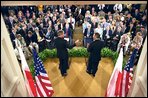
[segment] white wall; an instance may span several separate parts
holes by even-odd
[[[1,96],[4,97],[25,97],[25,96],[27,97],[28,95],[25,85],[23,76],[19,65],[13,50],[12,44],[10,40],[9,34],[6,28],[2,15],[1,16]]]
[[[133,97],[147,97],[147,38],[146,36],[145,42],[143,46],[143,48],[140,56],[139,61],[137,65],[136,70],[134,74],[134,76],[132,84],[128,94],[128,96]]]

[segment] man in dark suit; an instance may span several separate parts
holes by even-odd
[[[140,21],[140,16],[141,18],[138,8],[137,10],[136,8],[134,13],[132,13],[132,16],[136,18],[136,20]]]
[[[94,33],[93,37],[94,41],[90,44],[87,50],[89,53],[90,51],[90,56],[89,56],[87,68],[86,72],[93,75],[94,77],[97,71],[99,62],[101,59],[101,50],[104,46],[104,42],[100,40],[100,36],[99,33]]]
[[[136,37],[136,26],[134,26],[134,25],[131,21],[129,26],[127,26],[126,30],[125,28],[125,33],[126,33],[130,32],[132,36],[132,40],[134,37],[135,35]]]
[[[117,46],[120,40],[120,38],[123,34],[123,32],[121,32],[121,28],[122,27],[118,26],[116,32],[115,30],[111,37],[110,49],[114,51],[118,50],[117,49]]]
[[[129,26],[129,25],[132,20],[131,13],[128,13],[127,16],[126,23],[126,27]]]
[[[59,68],[61,72],[62,76],[66,76],[67,74],[67,70],[69,66],[68,65],[68,52],[67,48],[70,48],[68,49],[75,47],[73,46],[77,46],[75,45],[79,42],[77,41],[79,40],[75,41],[74,45],[72,45],[70,46],[66,40],[64,40],[64,31],[63,30],[59,30],[58,32],[58,36],[55,40],[55,46],[57,50],[57,55],[59,59],[60,64]]]
[[[110,47],[111,38],[112,36],[112,31],[108,25],[106,28],[107,29],[103,31],[103,38],[105,45],[105,46]]]
[[[68,22],[67,20],[63,27],[64,33],[64,38],[69,38],[69,44],[72,45],[72,39],[73,41],[72,37],[73,33],[72,32],[72,24],[68,23]]]
[[[35,49],[36,49],[37,53],[39,52],[38,39],[37,39],[37,36],[36,33],[33,33],[31,31],[28,31],[28,36],[27,36],[27,45],[28,46],[32,54],[34,52],[32,51],[35,46]],[[28,45],[29,45],[29,46]]]
[[[10,33],[10,37],[14,50],[16,46],[17,45],[15,45],[16,33],[15,29],[13,28]]]

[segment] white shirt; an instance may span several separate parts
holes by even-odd
[[[94,31],[94,33],[99,33],[100,35],[100,37],[102,40],[103,30],[102,28],[96,28]]]
[[[110,38],[109,33],[109,29],[108,31],[107,29],[106,34],[107,39]]]
[[[81,9],[79,9],[79,14],[81,14]]]
[[[83,30],[83,34],[86,28],[87,28],[87,24],[85,23],[82,24]]]
[[[76,19],[72,18],[72,24],[74,30],[75,28],[75,20]],[[68,23],[70,23],[70,18],[67,19]]]

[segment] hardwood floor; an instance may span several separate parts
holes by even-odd
[[[50,80],[52,84],[54,91],[53,97],[62,97],[66,96],[71,97],[80,97],[89,96],[104,97],[107,85],[108,85],[108,82],[114,67],[112,60],[109,58],[102,58],[98,67],[98,70],[95,77],[93,77],[86,73],[86,67],[85,58],[79,57],[73,57],[75,58],[71,58],[71,63],[69,71],[68,69],[68,74],[65,78],[61,76],[60,71],[58,68],[59,67],[58,65],[59,63],[58,58],[51,58],[47,59],[44,63],[45,68],[48,74]]]

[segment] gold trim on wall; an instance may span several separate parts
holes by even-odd
[[[112,1],[114,2],[106,1],[1,1],[1,6],[19,6],[17,5],[21,6],[28,5],[26,6],[31,5],[29,6],[34,5],[41,5],[39,4],[46,5],[81,5],[96,4],[114,4],[118,3],[127,4],[147,4],[147,1]]]

